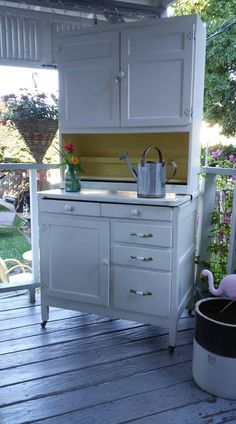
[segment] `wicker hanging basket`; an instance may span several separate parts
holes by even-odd
[[[55,136],[56,132],[58,128],[58,121],[53,119],[22,119],[14,122],[14,123],[19,132],[34,158],[37,163],[41,163],[51,143]]]

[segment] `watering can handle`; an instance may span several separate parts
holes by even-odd
[[[168,163],[172,164],[173,168],[173,173],[165,182],[167,183],[170,179],[174,177],[177,171],[177,165],[175,161],[170,160],[166,160],[163,164],[164,168]]]
[[[162,163],[162,154],[160,150],[160,149],[155,146],[150,146],[146,149],[145,149],[142,155],[141,162],[141,166],[144,166],[145,158],[145,157],[149,151],[149,150],[153,148],[156,149],[157,152],[159,157],[159,162]]]

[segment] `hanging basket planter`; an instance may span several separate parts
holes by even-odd
[[[44,119],[21,119],[13,122],[15,125],[34,158],[37,163],[41,163],[51,143],[54,138],[58,128],[58,119]]]

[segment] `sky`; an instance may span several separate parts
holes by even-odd
[[[8,66],[0,66],[0,96],[7,94],[13,93],[17,94],[19,92],[19,88],[26,88],[31,91],[35,89],[35,82],[37,87],[40,92],[44,92],[58,94],[58,78],[57,71],[55,70],[37,69],[27,68]]]

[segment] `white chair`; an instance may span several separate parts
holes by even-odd
[[[27,265],[22,263],[16,259],[4,259],[0,258],[0,293],[3,292],[12,291],[13,287],[16,291],[18,290],[22,290],[26,289],[29,290],[30,300],[32,303],[35,302],[35,288],[40,285],[33,283],[32,272],[32,268]]]

